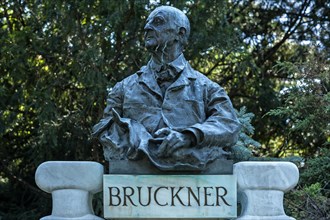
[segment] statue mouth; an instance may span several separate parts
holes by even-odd
[[[147,33],[145,36],[145,38],[146,40],[155,39],[155,36],[151,33]]]
[[[146,40],[153,39],[155,38],[155,34],[153,30],[148,30],[144,33],[146,34],[144,35]]]

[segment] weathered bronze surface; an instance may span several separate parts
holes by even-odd
[[[104,153],[106,160],[137,160],[146,157],[158,168],[162,170],[204,170],[209,163],[217,159],[226,159],[231,147],[236,143],[240,125],[230,100],[223,88],[192,68],[183,55],[183,48],[187,43],[190,30],[189,20],[183,12],[170,6],[162,6],[155,9],[148,17],[145,27],[145,46],[151,54],[151,58],[147,65],[142,67],[138,72],[126,78],[114,86],[108,96],[103,118],[93,127],[93,135],[98,137],[104,148]]]

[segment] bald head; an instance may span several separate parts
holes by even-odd
[[[158,7],[151,12],[147,20],[147,21],[151,18],[155,17],[156,15],[160,13],[165,15],[168,19],[168,21],[172,23],[172,25],[175,25],[175,28],[180,31],[180,28],[183,35],[184,34],[183,38],[181,43],[185,45],[186,44],[187,44],[190,33],[190,24],[189,20],[185,14],[180,10],[174,7],[170,6],[161,6],[159,7]]]
[[[190,31],[190,26],[189,21],[186,15],[180,10],[170,6],[161,6],[152,11],[147,19],[146,24],[144,28],[145,32],[145,45],[149,52],[151,52],[155,61],[159,62],[166,63],[171,61],[178,57],[183,51],[184,45],[187,44]]]
[[[190,26],[189,21],[187,17],[183,12],[176,8],[169,6],[160,6],[151,12],[148,18],[147,17],[147,22],[144,28],[145,32],[145,44],[147,48],[153,50],[165,47],[171,46],[171,44],[178,44],[181,50],[185,44],[187,44],[190,31]]]

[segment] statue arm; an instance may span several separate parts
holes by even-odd
[[[104,148],[104,153],[106,160],[119,159],[137,159],[141,156],[139,149],[143,150],[147,148],[148,140],[152,137],[147,131],[143,125],[132,119],[123,117],[124,87],[124,81],[123,81],[116,84],[111,90],[108,95],[107,100],[107,104],[103,114],[103,117],[98,124],[93,127],[93,136],[98,138],[100,142]]]
[[[122,82],[119,82],[112,88],[108,95],[106,103],[107,104],[105,110],[104,108],[103,118],[93,127],[93,131],[92,135],[96,137],[98,137],[101,133],[109,128],[113,122],[113,114],[112,109],[115,109],[118,114],[122,115],[123,95],[123,87]]]
[[[197,144],[202,147],[208,146],[212,146],[229,147],[235,144],[237,140],[240,128],[240,124],[234,109],[230,100],[223,88],[212,82],[207,92],[206,107],[206,114],[207,118],[205,122],[196,124],[190,128],[186,129],[191,132],[196,136]]]

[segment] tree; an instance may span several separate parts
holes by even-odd
[[[8,219],[35,219],[50,212],[50,196],[45,196],[34,184],[34,172],[39,164],[48,160],[92,160],[102,162],[102,149],[98,146],[96,141],[91,139],[91,127],[99,118],[103,110],[107,87],[126,75],[137,70],[143,59],[136,59],[142,57],[143,48],[136,44],[140,38],[143,22],[140,22],[147,12],[142,4],[102,1],[95,2],[85,1],[46,1],[41,3],[20,1],[6,1],[1,3],[1,26],[0,33],[1,43],[0,70],[1,74],[0,87],[0,99],[1,149],[0,153],[1,163],[1,193],[7,200],[1,200],[0,207],[0,215]],[[132,54],[129,58],[126,54]]]
[[[149,59],[143,45],[143,26],[148,13],[157,5],[144,1],[123,0],[119,1],[71,1],[53,0],[39,1],[5,0],[0,3],[0,168],[1,199],[0,204],[0,215],[6,219],[36,219],[50,212],[50,196],[40,191],[34,184],[34,172],[39,164],[48,160],[93,160],[103,163],[102,150],[96,140],[91,139],[91,127],[98,121],[102,114],[106,95],[106,88],[110,88],[114,83],[135,72]],[[285,117],[279,121],[278,115],[265,115],[266,113],[283,105],[289,94],[284,95],[280,93],[291,82],[296,83],[301,79],[287,71],[279,71],[282,62],[303,63],[308,59],[304,54],[310,50],[310,45],[315,45],[315,50],[329,54],[329,2],[314,0],[306,0],[295,2],[289,0],[253,1],[242,0],[226,1],[208,0],[210,1],[158,1],[162,4],[171,4],[185,11],[190,19],[192,28],[190,40],[190,45],[186,48],[185,56],[195,68],[217,82],[227,90],[237,109],[247,105],[247,111],[254,113],[255,134],[253,138],[261,143],[262,147],[257,153],[262,156],[278,156],[303,153],[305,157],[318,152],[319,144],[325,139],[319,138],[313,146],[306,144],[300,145],[300,133],[296,131],[297,137],[288,139],[288,125]],[[288,108],[295,107],[287,104]]]
[[[278,117],[284,126],[286,134],[284,137],[286,143],[281,146],[284,148],[289,148],[298,152],[302,155],[313,156],[319,153],[321,148],[330,148],[330,64],[328,59],[322,54],[316,52],[312,52],[306,55],[306,62],[302,63],[294,63],[286,62],[280,63],[274,67],[279,72],[285,72],[293,76],[294,80],[287,81],[288,86],[280,92],[283,100],[283,105],[270,111],[267,115]]]
[[[287,1],[235,1],[229,5],[228,15],[228,19],[231,24],[239,26],[241,32],[240,37],[245,44],[243,53],[241,53],[241,60],[224,68],[220,68],[218,73],[221,77],[220,84],[231,85],[231,89],[229,91],[230,97],[233,97],[236,106],[246,105],[248,110],[256,114],[254,122],[256,132],[254,138],[260,142],[263,150],[259,152],[262,155],[276,157],[293,154],[298,154],[301,152],[290,150],[291,146],[286,143],[286,136],[287,132],[285,123],[277,118],[269,115],[265,118],[265,114],[281,105],[284,97],[280,93],[287,85],[287,81],[294,82],[300,79],[286,71],[278,71],[274,67],[279,62],[297,62],[304,63],[307,58],[305,54],[313,47],[317,50],[323,51],[328,54],[329,48],[326,40],[329,35],[329,3],[318,1],[306,1],[297,2]],[[310,151],[303,155],[307,156],[315,152]]]

